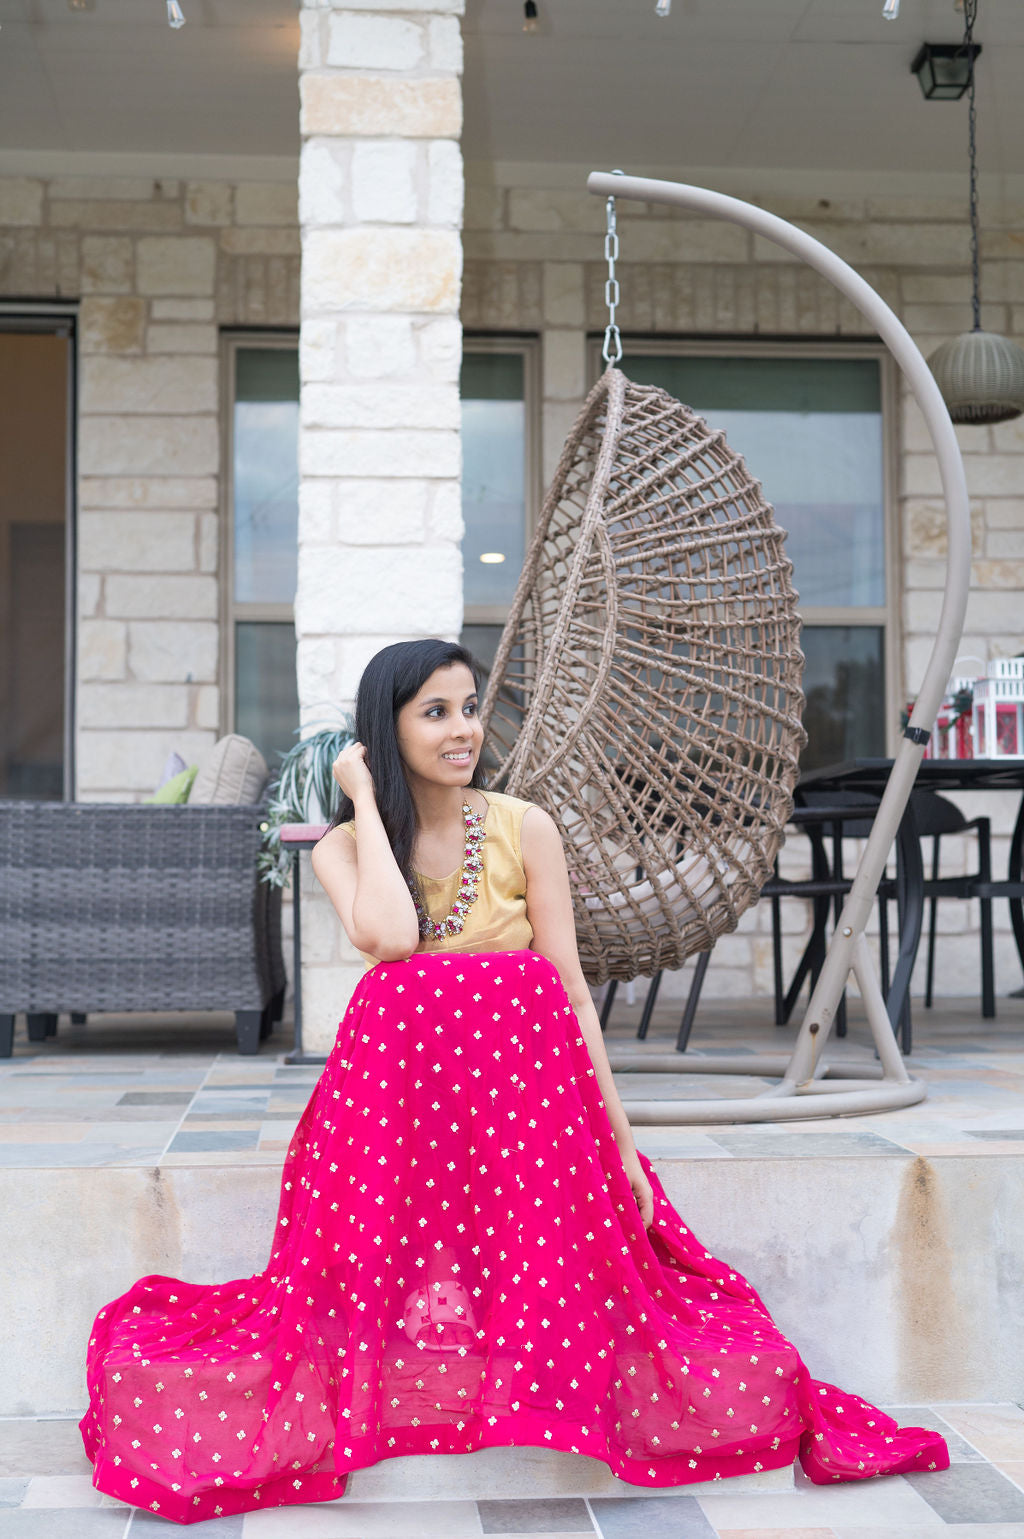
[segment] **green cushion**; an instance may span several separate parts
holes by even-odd
[[[191,765],[166,781],[153,796],[144,799],[146,804],[179,804],[187,802],[198,769],[198,765]]]

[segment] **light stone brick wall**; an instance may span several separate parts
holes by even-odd
[[[462,340],[459,312],[462,263],[461,0],[331,0],[302,7],[300,217],[302,240],[302,295],[299,564],[296,615],[300,709],[304,723],[323,719],[325,702],[351,704],[360,673],[371,655],[390,642],[430,635],[455,638],[462,625],[459,374]],[[362,969],[328,902],[304,871],[304,1046],[315,1053],[328,1050],[348,996]]]
[[[295,183],[240,183],[73,176],[0,179],[0,298],[79,300],[78,496],[77,797],[83,800],[136,800],[152,791],[171,749],[194,761],[225,727],[220,697],[220,579],[221,401],[219,328],[228,325],[298,325],[299,246]]]
[[[292,185],[72,177],[0,179],[0,294],[16,298],[81,297],[79,795],[135,799],[149,790],[171,745],[194,754],[213,739],[220,722],[218,590],[217,326],[298,323],[299,233]],[[457,410],[460,166],[456,1],[418,8],[351,3],[308,7],[304,14],[302,195],[308,277],[303,318],[303,592],[300,604],[300,684],[307,720],[324,700],[349,701],[366,656],[399,636],[459,630]],[[460,319],[469,328],[542,336],[542,465],[547,478],[586,387],[586,335],[603,329],[603,204],[583,191],[586,168],[468,164]],[[620,201],[622,327],[654,335],[862,337],[861,318],[811,271],[734,228]],[[754,185],[722,184],[796,221],[850,259],[898,312],[926,353],[969,323],[968,251],[961,198],[854,189],[831,175],[828,200],[805,196],[766,176]],[[972,499],[974,557],[964,654],[1009,654],[1024,648],[1024,426],[959,429]],[[914,694],[924,668],[943,581],[944,515],[931,451],[917,409],[901,394],[898,419],[899,586],[904,694]],[[982,198],[983,323],[1020,339],[1024,333],[1024,206]],[[709,995],[765,994],[771,983],[767,912],[751,914],[719,947],[705,987]],[[977,920],[967,904],[941,904],[938,992],[978,994]],[[352,977],[328,914],[309,919],[310,1008],[336,1020]],[[400,51],[418,39],[415,65],[355,64],[381,46],[375,24],[399,23]],[[995,870],[1005,869],[1011,800],[978,796],[964,806],[995,818]],[[1020,981],[1002,903],[997,906],[997,981],[1003,990]],[[800,905],[784,906],[791,951],[804,933]],[[969,854],[946,840],[952,870]],[[686,976],[665,982],[667,996],[685,986]]]

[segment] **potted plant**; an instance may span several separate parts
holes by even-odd
[[[262,824],[263,844],[257,863],[261,880],[273,886],[285,887],[291,870],[292,855],[281,844],[281,827],[291,823],[324,823],[332,817],[337,804],[338,788],[332,774],[332,766],[339,753],[354,740],[354,723],[351,715],[346,715],[341,726],[320,728],[296,743],[282,758],[276,775],[269,786],[267,816]]]

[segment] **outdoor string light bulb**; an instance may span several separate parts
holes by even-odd
[[[186,24],[186,19],[178,0],[167,0],[167,18],[169,26],[173,29],[179,29]]]
[[[524,33],[536,33],[538,29],[538,13],[536,0],[525,0],[524,7],[524,20],[522,29]]]
[[[884,19],[892,21],[898,19],[900,11],[900,0],[885,0],[882,10],[882,15]]]

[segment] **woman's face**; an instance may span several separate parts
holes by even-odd
[[[478,715],[478,699],[472,673],[465,664],[456,663],[436,670],[425,682],[417,694],[399,710],[396,726],[399,749],[408,773],[434,784],[453,786],[468,786],[482,749],[483,731]]]

